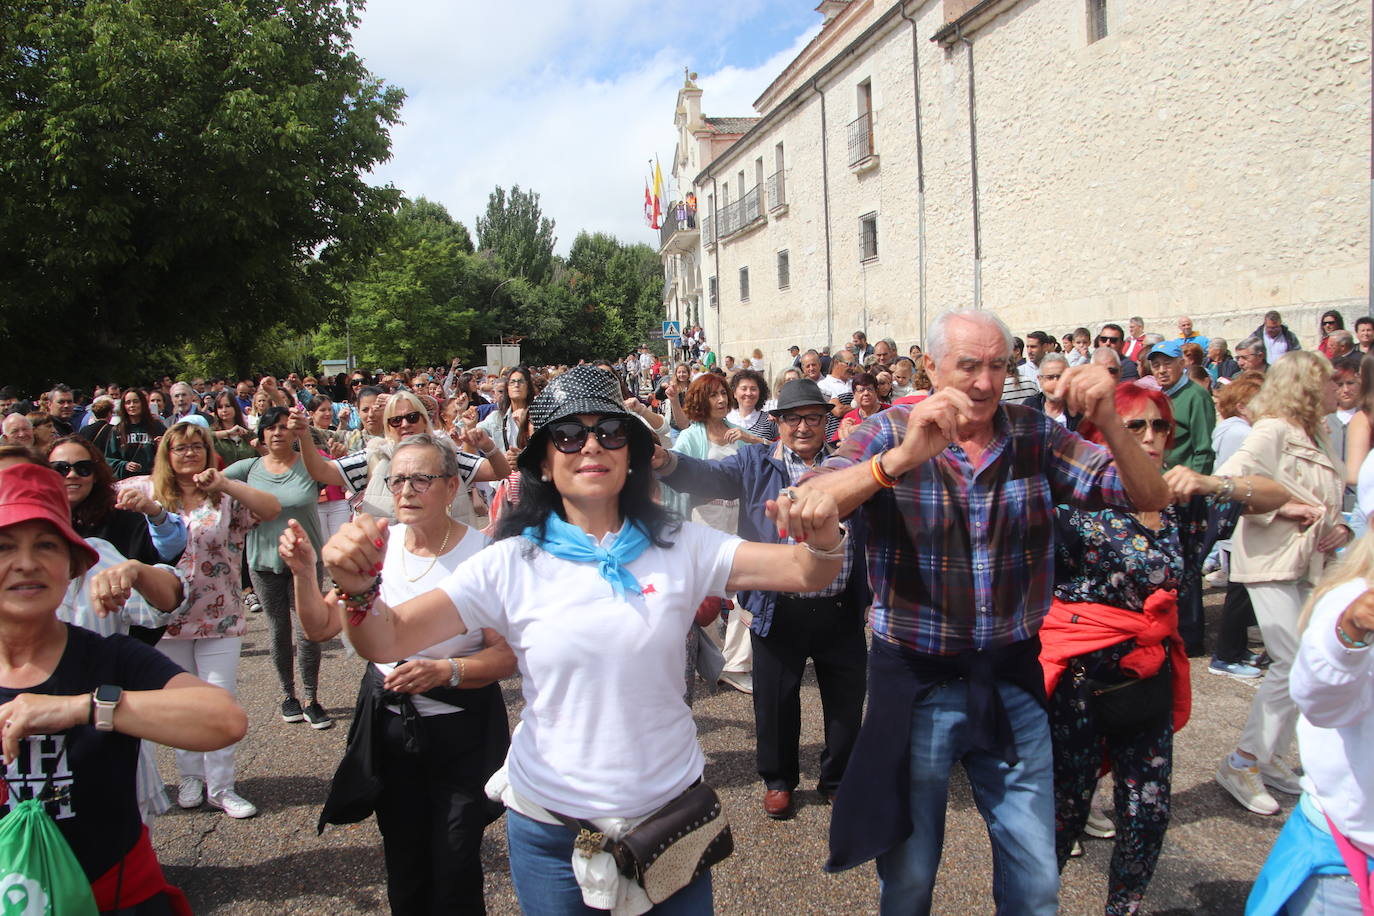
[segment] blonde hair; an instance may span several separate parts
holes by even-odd
[[[152,471],[153,497],[169,511],[179,512],[181,508],[181,491],[171,466],[170,447],[198,439],[204,447],[206,464],[203,470],[213,466],[217,456],[209,431],[197,423],[181,422],[174,425],[160,438]]]
[[[1316,603],[1323,596],[1341,585],[1359,578],[1374,581],[1374,528],[1369,528],[1357,539],[1348,546],[1337,561],[1327,567],[1321,579],[1309,596],[1302,609],[1298,623],[1298,632],[1302,633],[1306,628]]]
[[[391,395],[387,402],[384,413],[385,434],[386,438],[394,442],[400,439],[400,430],[392,428],[386,421],[398,415],[417,411],[421,416],[425,425],[424,434],[433,432],[430,416],[430,411],[418,395],[410,391],[401,391]]]
[[[1299,350],[1288,352],[1277,360],[1266,372],[1264,384],[1250,401],[1249,410],[1252,422],[1271,417],[1299,425],[1315,443],[1326,443],[1324,402],[1325,387],[1333,375],[1332,364],[1322,355],[1312,351]]]

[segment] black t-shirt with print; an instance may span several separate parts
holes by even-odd
[[[21,801],[36,796],[46,799],[46,810],[53,817],[91,881],[117,863],[138,839],[142,824],[137,803],[136,776],[140,739],[115,732],[103,732],[85,724],[54,735],[34,735],[22,741],[18,756],[7,768],[0,815],[7,814]],[[53,674],[44,683],[23,689],[0,688],[0,704],[20,694],[76,695],[90,692],[100,685],[117,685],[128,691],[160,689],[182,669],[155,649],[123,635],[104,637],[69,623],[67,645]]]

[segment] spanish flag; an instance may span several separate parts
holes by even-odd
[[[653,211],[652,228],[660,228],[663,211],[663,179],[657,156],[655,156],[653,175]]]

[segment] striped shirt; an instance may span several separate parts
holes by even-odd
[[[774,447],[774,457],[781,457],[787,469],[790,483],[795,486],[805,475],[817,468],[828,454],[830,445],[823,445],[822,450],[813,460],[814,464],[807,463],[791,449],[779,441]],[[854,545],[852,540],[846,537],[845,543],[846,547],[841,569],[830,584],[815,592],[803,593],[795,596],[804,599],[832,597],[839,595],[847,588],[854,561]],[[797,544],[795,539],[788,537],[780,540],[780,543]]]
[[[863,505],[868,525],[867,562],[874,599],[871,621],[875,635],[923,653],[942,655],[1001,647],[1036,635],[1053,596],[1055,505],[1060,503],[1087,509],[1132,508],[1110,454],[1030,408],[1003,405],[994,419],[994,436],[975,467],[962,448],[954,444],[900,479],[894,489],[881,489]],[[899,404],[871,418],[849,436],[818,474],[850,467],[900,443],[912,408]]]

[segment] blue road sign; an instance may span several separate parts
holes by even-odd
[[[676,321],[662,321],[662,332],[661,336],[666,339],[670,338],[677,339],[681,339],[681,329],[680,322]]]

